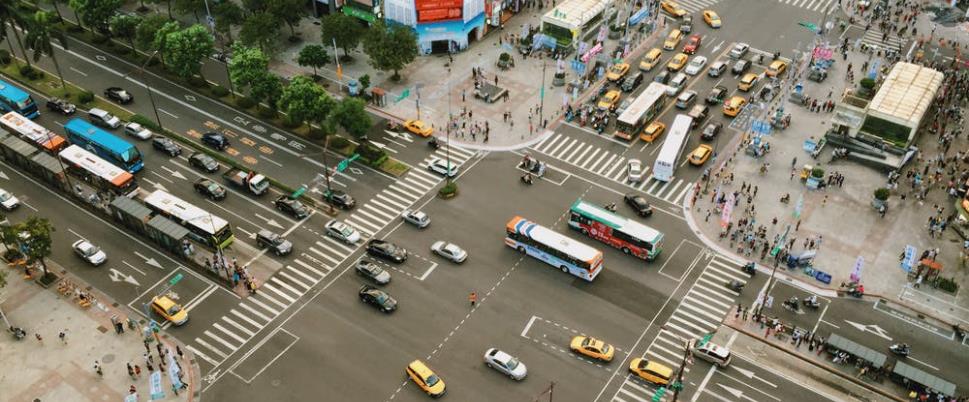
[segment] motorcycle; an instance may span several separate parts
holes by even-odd
[[[780,202],[784,204],[788,204],[790,200],[790,195],[788,194],[786,194],[780,198]]]
[[[953,326],[953,330],[955,335],[958,340],[958,341],[962,342],[966,336],[966,334],[964,330],[962,330],[959,324],[954,324]]]
[[[803,300],[803,305],[805,306],[816,310],[820,307],[820,303],[817,300],[817,296],[813,295],[808,298]]]
[[[844,288],[848,287],[846,293],[851,296],[858,298],[861,298],[864,294],[864,286],[856,282],[851,282],[847,284],[843,283],[839,287]]]
[[[748,274],[752,276],[756,275],[756,266],[754,262],[749,262],[743,266],[743,271]]]
[[[428,142],[428,146],[433,149],[435,150],[439,149],[440,145],[441,144],[437,141],[436,137],[432,137],[432,139]]]
[[[522,175],[520,179],[521,179],[522,183],[529,185],[531,185],[533,184],[533,180],[531,174],[525,173],[527,174]]]
[[[731,280],[730,282],[724,283],[726,287],[731,290],[739,293],[743,290],[744,284],[738,280]]]
[[[910,346],[904,343],[900,344],[894,344],[889,347],[890,351],[895,354],[903,357],[907,357],[910,353]]]
[[[387,129],[393,131],[397,131],[401,128],[400,124],[394,121],[390,121],[390,119],[387,123]]]
[[[13,335],[15,339],[20,340],[21,340],[26,337],[26,331],[21,328],[12,326],[8,328],[8,331]]]
[[[616,203],[611,203],[603,206],[604,209],[611,212],[615,212],[617,211],[617,207]]]
[[[783,304],[784,307],[789,310],[796,313],[800,311],[800,305],[797,298],[796,297],[792,297],[792,298],[784,301]]]
[[[839,147],[841,148],[837,148],[832,151],[832,161],[835,160],[843,158],[847,158],[850,152],[850,150],[844,147]]]

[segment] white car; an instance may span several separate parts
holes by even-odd
[[[527,367],[516,358],[506,353],[495,348],[489,348],[484,355],[484,361],[487,366],[504,374],[517,381],[523,380],[527,374]]]
[[[456,263],[462,263],[467,259],[468,253],[464,250],[455,244],[443,241],[438,241],[432,244],[431,249],[433,252]]]
[[[438,158],[433,158],[428,164],[428,170],[443,175],[450,177],[454,177],[457,176],[459,166],[452,164],[451,163],[449,167],[448,161]]]
[[[730,52],[729,57],[734,59],[738,59],[744,56],[748,52],[750,45],[746,43],[737,43],[734,47]]]
[[[98,247],[87,241],[82,239],[73,243],[72,247],[76,254],[77,254],[91,264],[95,266],[103,264],[107,258],[106,254]]]
[[[627,163],[627,180],[631,182],[640,182],[645,178],[646,170],[641,161],[637,159],[629,159]]]
[[[16,209],[20,204],[19,199],[9,192],[3,189],[0,189],[0,204],[5,210],[10,211]]]
[[[421,229],[427,227],[431,222],[431,221],[428,215],[422,211],[407,209],[402,212],[401,216],[403,220],[416,226]]]
[[[707,58],[703,56],[696,56],[689,62],[684,72],[688,75],[696,75],[706,66],[707,62]]]
[[[361,239],[359,232],[349,225],[339,220],[332,220],[325,224],[326,234],[333,237],[350,244],[355,243]]]
[[[153,134],[150,130],[139,124],[134,122],[130,122],[125,124],[124,133],[129,136],[135,137],[142,140],[147,140],[152,138]]]

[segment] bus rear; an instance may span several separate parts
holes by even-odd
[[[37,105],[29,94],[20,88],[6,81],[0,80],[0,110],[7,112],[16,112],[28,118],[33,119],[39,116],[39,110]]]

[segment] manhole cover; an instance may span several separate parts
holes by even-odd
[[[103,333],[106,333],[108,329],[106,327],[102,326],[98,326],[97,329],[99,331]]]
[[[271,385],[275,387],[278,387],[280,385],[281,381],[277,379],[275,379],[271,381]]]
[[[102,363],[107,364],[109,364],[115,361],[116,360],[116,356],[113,354],[108,354],[102,357]]]

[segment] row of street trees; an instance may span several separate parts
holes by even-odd
[[[51,255],[52,249],[52,233],[56,230],[47,218],[33,216],[22,222],[15,224],[10,224],[4,216],[0,216],[3,222],[0,226],[0,240],[4,247],[4,257],[9,260],[16,260],[18,256],[25,259],[27,264],[40,263],[45,277],[49,276],[48,270],[45,259]]]

